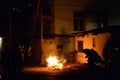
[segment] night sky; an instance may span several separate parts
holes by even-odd
[[[37,4],[37,0],[2,0],[0,4],[0,11],[1,9],[0,16],[0,31],[1,33],[5,33],[6,35],[9,34],[9,27],[11,23],[12,28],[12,32],[13,34],[17,34],[23,32],[23,33],[29,31],[29,28],[31,24],[30,25],[32,17],[36,9]]]
[[[6,36],[9,36],[10,25],[11,26],[12,34],[13,35],[21,34],[32,33],[32,31],[35,17],[34,19],[34,17],[36,13],[35,13],[37,9],[38,0],[1,0],[0,5],[0,11],[1,9],[0,16],[0,34],[2,34]],[[43,12],[47,13],[46,11],[48,11],[48,9],[46,10],[47,6],[46,5],[46,0],[39,0],[43,2],[39,2],[42,3],[44,10],[43,8]],[[40,28],[35,27],[38,28],[35,30],[39,30]]]

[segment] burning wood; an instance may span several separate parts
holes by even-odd
[[[47,58],[47,61],[48,65],[47,63],[48,68],[53,69],[63,69],[63,65],[65,62],[65,60],[63,61],[58,60],[55,56],[49,56],[51,57]]]

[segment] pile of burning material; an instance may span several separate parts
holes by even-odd
[[[66,60],[61,61],[56,58],[58,57],[54,56],[49,56],[51,57],[47,58],[47,62],[48,64],[47,65],[49,69],[63,69],[63,66],[66,61]]]

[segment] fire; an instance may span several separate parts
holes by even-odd
[[[48,68],[53,69],[62,69],[63,67],[63,63],[58,60],[55,56],[49,56],[51,57],[47,58]]]

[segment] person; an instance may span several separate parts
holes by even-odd
[[[102,61],[101,57],[99,56],[97,52],[93,49],[91,49],[91,52],[93,56],[94,63],[101,63]]]
[[[27,62],[29,67],[31,64],[31,56],[32,54],[31,49],[32,49],[30,45],[27,50]]]
[[[8,46],[6,44],[3,49],[4,49],[1,53],[1,59],[3,72],[2,73],[2,80],[9,80],[10,74],[10,60]]]
[[[20,78],[21,76],[23,67],[22,58],[21,50],[19,49],[19,45],[17,43],[13,43],[11,50],[11,55],[12,53],[11,57],[12,55],[12,67],[13,75],[13,79]]]
[[[110,76],[109,77],[113,79],[111,80],[120,80],[120,74],[119,76],[120,72],[120,48],[112,48],[110,58],[110,63],[108,69],[108,73]]]
[[[88,59],[88,65],[90,68],[95,66],[95,63],[101,63],[102,61],[101,57],[100,57],[96,51],[92,48],[93,49],[83,49],[82,51],[87,55]]]
[[[94,65],[94,57],[92,53],[91,49],[83,49],[82,52],[83,52],[88,56],[86,56],[88,59],[88,63],[87,64],[89,68],[92,68]]]
[[[22,46],[21,51],[24,56],[23,62],[24,62],[23,66],[26,67],[27,67],[27,66],[28,62],[27,64],[28,60],[27,58],[28,58],[27,48],[23,43]]]
[[[25,51],[24,47],[26,47],[22,44],[19,44],[19,50],[21,55],[22,61],[22,65],[25,66]]]
[[[105,68],[107,69],[109,66],[110,60],[110,56],[112,49],[111,48],[111,44],[110,40],[108,41],[107,41],[103,49],[102,54],[104,58]]]

